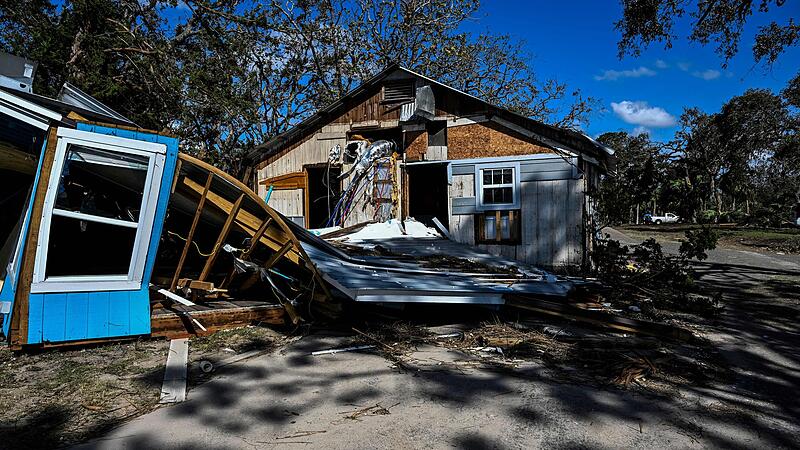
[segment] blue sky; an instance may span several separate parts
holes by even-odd
[[[691,43],[685,38],[690,32],[690,22],[687,17],[675,24],[679,37],[668,51],[656,43],[639,58],[626,57],[622,61],[617,58],[617,42],[620,36],[612,27],[621,14],[619,2],[614,0],[542,1],[512,2],[514,1],[484,1],[481,13],[465,28],[477,32],[489,30],[496,33],[507,33],[523,40],[533,57],[532,65],[540,79],[554,78],[600,100],[604,110],[594,115],[586,132],[593,136],[609,131],[647,129],[655,140],[670,140],[677,128],[670,124],[676,121],[685,107],[696,106],[707,112],[716,112],[725,101],[749,88],[768,88],[779,92],[800,68],[800,48],[791,49],[770,69],[754,65],[751,51],[752,39],[758,25],[766,23],[771,19],[785,24],[793,13],[797,21],[798,6],[789,1],[783,8],[775,8],[766,15],[756,13],[747,24],[738,54],[724,70],[721,59],[714,53],[714,45],[703,46]]]

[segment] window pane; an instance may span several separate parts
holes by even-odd
[[[499,188],[500,198],[498,202],[499,203],[512,203],[513,201],[513,191],[511,187],[506,187],[504,188]]]
[[[149,161],[148,157],[102,150],[70,144],[58,188],[55,207],[59,209],[134,222],[138,222]]]
[[[53,215],[51,223],[47,257],[46,276],[91,275],[127,275],[131,262],[136,232],[135,228],[104,224]]]
[[[503,184],[511,184],[512,182],[512,169],[503,169],[503,174],[502,179]]]
[[[485,239],[490,240],[496,240],[496,218],[494,214],[488,215],[488,214],[484,216],[484,224],[485,228],[484,231],[484,235]]]
[[[507,210],[506,212],[505,210],[501,216],[501,224],[500,222],[501,230],[501,239],[507,240],[511,238],[511,231],[509,218]]]
[[[483,170],[483,184],[486,185],[491,185],[492,183],[492,171],[487,169],[488,170]]]
[[[502,171],[500,170],[494,170],[493,173],[493,184],[502,184]]]
[[[484,188],[483,203],[486,204],[509,204],[513,203],[513,187],[504,187],[502,188]]]

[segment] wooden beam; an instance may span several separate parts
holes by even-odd
[[[306,229],[310,229],[310,193],[308,187],[308,173],[307,168],[304,168],[304,184],[303,188],[304,208],[304,224]]]
[[[261,226],[252,237],[248,249],[242,252],[240,258],[244,260],[248,260],[251,254],[254,250],[263,235],[273,220],[271,217],[266,219]],[[235,272],[235,267],[232,267],[228,275],[224,281],[220,284],[220,288],[226,288],[232,280],[234,276]]]
[[[276,264],[278,260],[284,256],[293,246],[293,241],[287,241],[279,250],[272,255],[270,257],[263,265],[266,269],[269,269]]]
[[[239,327],[253,323],[263,323],[275,325],[284,325],[285,309],[279,305],[269,304],[260,306],[214,309],[202,311],[191,311],[191,317],[200,321],[207,330],[203,331],[196,328],[189,318],[175,311],[166,310],[155,314],[151,317],[151,336],[174,338],[196,335],[207,335],[223,329]]]
[[[175,173],[171,187],[170,194],[174,193],[179,179],[181,174],[182,162],[183,164],[182,160],[178,160],[176,164]]]
[[[175,272],[170,287],[170,291],[175,291],[186,258],[193,241],[194,235],[202,213],[205,201],[207,197],[214,177],[213,173],[209,173],[204,187],[190,228]],[[176,177],[179,175],[176,171]]]
[[[272,186],[275,190],[298,189],[302,189],[306,187],[308,178],[306,170],[302,172],[295,172],[265,179],[260,181],[259,184],[268,186]]]
[[[28,175],[35,175],[37,167],[37,157],[20,150],[4,143],[0,142],[0,168]]]
[[[239,211],[245,196],[243,192],[233,205],[231,213],[228,216],[219,235],[211,254],[208,258],[204,267],[198,279],[200,281],[204,281],[210,273],[222,247],[229,234],[235,218]]]
[[[263,220],[245,210],[240,210],[235,218],[235,223],[242,231],[251,236],[253,236],[263,223]],[[268,227],[260,241],[269,248],[273,250],[278,250],[287,237],[286,231],[283,231],[276,220],[272,225],[277,225]],[[212,191],[208,193],[208,202],[229,217],[232,211],[233,203]],[[202,186],[189,178],[183,177],[182,185],[198,194],[202,192]],[[300,260],[298,253],[290,253],[286,256],[297,264]],[[258,201],[263,204],[263,199]]]

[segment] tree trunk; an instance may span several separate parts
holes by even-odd
[[[721,214],[722,208],[722,202],[721,193],[717,189],[715,177],[711,175],[710,180],[710,186],[716,205],[716,216],[714,220],[715,223],[718,223]]]

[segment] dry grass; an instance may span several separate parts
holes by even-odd
[[[109,429],[124,420],[155,409],[158,401],[164,361],[168,346],[168,341],[137,341],[71,350],[14,355],[7,349],[0,350],[0,421],[0,432],[5,437],[1,447],[16,448],[36,448],[60,446],[78,442]]]
[[[34,353],[14,354],[6,348],[0,348],[0,436],[0,449],[52,448],[78,443],[99,435],[127,420],[157,408],[169,344],[167,340],[142,340],[133,342],[117,343],[61,351],[51,350]],[[281,334],[266,328],[248,327],[222,331],[206,337],[192,339],[190,343],[190,360],[209,358],[223,359],[232,355],[258,348],[271,349],[283,342]],[[194,382],[190,370],[190,386]]]

